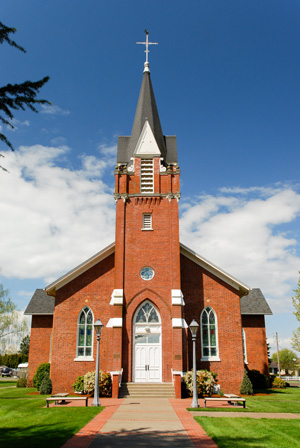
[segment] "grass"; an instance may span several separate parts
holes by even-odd
[[[31,391],[35,393],[36,389],[24,388],[19,388],[3,389],[0,389],[0,446],[8,446],[11,448],[41,448],[39,447],[48,448],[59,447],[77,432],[97,414],[104,408],[101,407],[91,407],[43,408],[46,404],[46,396],[34,395],[30,395]]]
[[[274,419],[226,418],[227,417],[217,418],[202,417],[196,416],[195,419],[203,428],[206,432],[217,444],[219,448],[285,448],[289,447],[296,448],[300,448],[300,441],[299,437],[300,431],[300,420]]]
[[[300,413],[300,388],[293,388],[291,387],[286,389],[280,390],[269,389],[266,391],[260,391],[268,395],[257,395],[246,397],[246,409],[234,407],[227,408],[223,407],[217,408],[213,407],[207,408],[200,408],[196,411],[205,411],[212,412],[210,411],[233,412],[256,412],[279,413]],[[190,408],[190,412],[195,410]]]
[[[1,380],[0,383],[0,388],[7,387],[16,386],[16,384],[17,380],[9,379],[11,380]]]

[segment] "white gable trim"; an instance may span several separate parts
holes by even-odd
[[[196,263],[226,283],[242,293],[246,294],[252,289],[244,283],[227,273],[201,256],[196,253],[186,246],[180,243],[180,253]]]
[[[115,249],[115,243],[112,243],[104,249],[96,254],[61,277],[46,287],[45,290],[48,295],[55,296],[56,291],[70,282],[94,266],[98,263],[106,258],[110,255],[114,253]]]
[[[154,156],[161,156],[161,152],[160,151],[153,133],[148,121],[149,120],[146,120],[138,141],[133,155],[143,157]]]

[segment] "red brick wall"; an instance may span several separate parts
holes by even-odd
[[[243,376],[244,369],[242,339],[242,332],[240,308],[240,299],[237,291],[208,272],[189,259],[182,255],[181,258],[181,281],[185,304],[184,311],[185,318],[188,325],[195,318],[200,326],[200,316],[203,309],[208,305],[212,307],[216,313],[218,326],[219,355],[220,361],[201,361],[201,338],[200,327],[197,336],[197,369],[207,369],[217,373],[220,386],[224,392],[238,393]],[[192,340],[190,334],[187,334],[188,351],[185,358],[187,364],[185,370],[192,370]]]
[[[28,361],[29,366],[28,369],[28,385],[32,387],[32,380],[38,366],[42,363],[49,362],[50,350],[50,342],[52,327],[53,320],[53,316],[47,315],[32,315],[32,322],[30,340],[29,360]]]
[[[242,315],[242,324],[245,332],[246,340],[246,347],[248,367],[251,370],[255,369],[268,376],[269,374],[268,363],[267,346],[266,341],[265,320],[263,315]]]
[[[76,357],[77,327],[77,320],[80,312],[84,306],[89,306],[93,313],[95,320],[99,318],[104,325],[101,337],[100,346],[100,368],[109,371],[114,369],[112,363],[113,359],[112,355],[114,350],[112,342],[113,328],[106,328],[113,307],[109,305],[114,287],[114,255],[112,254],[92,268],[57,291],[55,302],[55,311],[53,325],[53,348],[52,353],[51,376],[53,384],[53,392],[73,392],[72,385],[78,376],[86,373],[86,372],[95,370],[96,360],[96,338],[94,333],[94,342],[93,351],[94,361],[73,361]]]

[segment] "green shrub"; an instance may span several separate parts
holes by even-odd
[[[27,387],[27,379],[25,378],[19,378],[16,384],[16,387],[24,388]]]
[[[240,394],[245,395],[253,395],[253,387],[251,382],[248,376],[247,370],[245,368],[244,372],[244,376],[240,387]]]
[[[46,372],[41,383],[40,388],[40,394],[43,395],[51,394],[52,390],[52,382],[50,378],[49,379],[49,374]]]
[[[217,379],[217,374],[210,372],[206,370],[197,370],[197,389],[199,397],[203,397],[204,394],[210,396],[212,395],[214,388],[215,383],[216,385]],[[193,371],[188,371],[183,378],[184,384],[185,382],[186,389],[189,395],[192,395],[193,391]]]
[[[287,387],[287,383],[285,381],[278,377],[276,377],[273,382],[272,387],[272,388],[281,389],[285,389]]]
[[[252,384],[254,390],[255,389],[266,389],[268,386],[268,378],[263,374],[257,370],[249,370],[248,372],[248,376]]]
[[[39,365],[33,378],[33,386],[39,390],[40,388],[40,386],[44,377],[45,373],[49,373],[48,374],[49,377],[50,369],[50,364],[48,363],[43,363]]]
[[[74,392],[83,393],[84,393],[84,376],[79,376],[76,380],[72,385]]]
[[[102,396],[111,396],[111,390],[112,386],[111,377],[110,373],[106,372],[102,370],[99,370],[99,395]],[[93,393],[95,386],[95,372],[87,372],[84,376],[84,393]]]

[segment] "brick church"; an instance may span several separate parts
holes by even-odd
[[[36,290],[25,312],[32,316],[32,322],[29,361],[29,385],[39,364],[43,362],[51,362],[50,374],[53,384],[53,392],[72,392],[72,384],[79,375],[96,369],[96,336],[92,324],[99,318],[103,324],[100,347],[100,368],[111,373],[113,381],[113,396],[118,397],[120,382],[151,383],[173,383],[176,397],[181,397],[180,387],[182,375],[192,368],[192,340],[188,326],[194,318],[199,324],[197,339],[197,369],[207,369],[217,373],[220,387],[225,392],[238,393],[245,365],[268,375],[268,364],[264,315],[272,313],[260,289],[253,289],[179,242],[180,171],[177,158],[176,136],[163,135],[150,76],[148,57],[146,57],[141,88],[131,135],[119,137],[115,173],[115,193],[116,209],[115,242],[58,279],[45,288]]]

